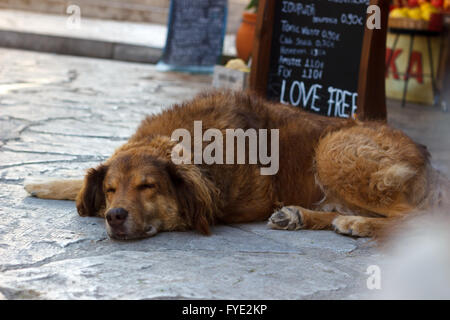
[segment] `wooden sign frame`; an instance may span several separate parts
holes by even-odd
[[[357,114],[358,119],[371,120],[382,120],[386,121],[387,114],[386,107],[385,82],[385,63],[386,41],[388,22],[389,8],[390,0],[370,0],[370,5],[377,5],[381,11],[381,29],[368,29],[366,23],[363,41],[360,63],[358,83]],[[254,92],[265,97],[267,92],[268,75],[270,66],[270,57],[275,8],[275,2],[281,0],[259,0],[254,42],[252,56],[252,64],[249,82],[249,89]]]

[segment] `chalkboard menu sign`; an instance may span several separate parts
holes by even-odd
[[[213,72],[213,67],[217,62],[222,53],[223,42],[225,33],[227,10],[227,0],[171,0],[169,19],[168,33],[165,47],[163,55],[158,65],[158,70],[173,70],[193,72]]]
[[[327,116],[348,118],[358,114],[380,119],[385,118],[384,69],[385,46],[389,0],[260,0],[252,61],[252,69],[250,77],[250,88],[272,100],[299,107],[305,110]],[[374,7],[382,14],[375,18],[381,19],[381,28],[368,28],[366,21],[368,14]],[[373,93],[366,93],[371,88]],[[374,107],[372,103],[379,103]]]
[[[278,100],[283,103],[301,107],[307,110],[329,116],[346,117],[352,116],[356,111],[359,66],[368,4],[367,0],[346,1],[342,0],[329,0],[297,1],[277,1],[275,9],[275,20],[280,22],[274,25],[271,49],[270,67],[268,76],[267,93],[269,98]]]

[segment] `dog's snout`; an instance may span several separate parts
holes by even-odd
[[[117,227],[123,225],[128,215],[128,211],[122,208],[113,208],[108,211],[106,215],[106,220],[107,218],[108,224],[112,227]]]

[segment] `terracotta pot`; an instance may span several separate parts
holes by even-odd
[[[242,18],[242,22],[237,32],[236,37],[236,48],[238,57],[246,62],[248,61],[251,55],[253,47],[253,42],[255,33],[256,21],[257,17],[256,13],[244,12]]]

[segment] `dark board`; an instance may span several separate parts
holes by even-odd
[[[227,11],[227,0],[171,0],[168,32],[165,49],[158,67],[163,68],[190,71],[211,71],[213,66],[215,65],[222,53],[223,42],[225,31]]]
[[[369,4],[369,0],[321,0],[283,1],[276,1],[274,11],[270,58],[267,86],[267,95],[269,99],[301,107],[306,110],[328,116],[347,117],[353,116],[357,109],[356,105],[358,88],[358,79],[365,26],[367,8]]]

